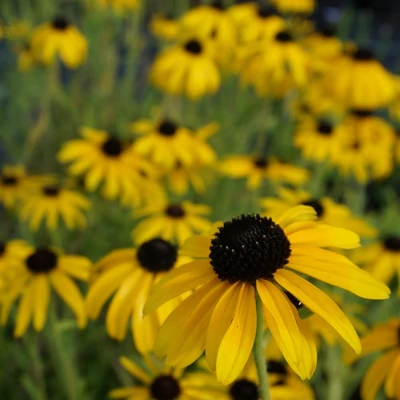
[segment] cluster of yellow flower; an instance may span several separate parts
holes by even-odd
[[[224,90],[225,80],[236,79],[240,88],[281,107],[282,117],[290,119],[293,128],[287,146],[302,154],[299,164],[267,155],[265,136],[245,154],[219,155],[211,142],[222,126],[215,122],[193,128],[166,112],[153,118],[136,120],[126,127],[132,138],[123,138],[108,131],[82,125],[79,137],[64,141],[56,156],[59,163],[67,167],[64,179],[52,174],[27,174],[27,166],[5,165],[0,173],[0,204],[36,232],[45,226],[52,235],[63,226],[69,229],[93,230],[88,214],[101,195],[107,204],[115,201],[132,213],[132,247],[114,249],[95,263],[83,256],[65,254],[51,242],[44,246],[31,246],[26,239],[0,242],[0,321],[8,324],[14,303],[19,300],[14,335],[21,338],[31,325],[40,332],[46,324],[52,289],[71,308],[81,329],[87,326],[87,319],[98,319],[106,306],[105,324],[108,336],[119,341],[126,339],[130,327],[135,348],[142,358],[140,363],[121,356],[120,362],[141,384],[112,390],[109,397],[131,400],[200,400],[315,399],[311,387],[301,380],[310,379],[317,367],[317,353],[322,341],[332,346],[342,339],[354,350],[345,354],[348,363],[371,351],[391,349],[372,364],[362,384],[362,399],[373,400],[384,380],[387,397],[400,400],[400,319],[375,326],[369,334],[364,320],[354,316],[368,311],[323,290],[326,283],[368,300],[388,299],[393,276],[400,271],[400,237],[397,231],[384,235],[345,205],[326,196],[323,189],[311,190],[317,169],[343,175],[335,180],[344,187],[349,181],[363,191],[367,182],[389,178],[400,159],[400,142],[394,130],[400,98],[399,78],[386,70],[373,55],[372,50],[340,41],[331,27],[315,28],[308,16],[315,8],[314,0],[275,0],[267,7],[252,1],[227,7],[220,1],[194,7],[176,19],[155,15],[149,23],[150,31],[165,44],[149,68],[148,81],[165,94],[200,102],[203,97]],[[90,55],[88,41],[72,21],[61,16],[32,30],[26,47],[19,50],[19,70],[26,72],[35,67],[60,64],[74,69],[83,65]],[[246,214],[222,223],[202,196],[225,177],[247,179],[247,189],[256,200],[258,214]],[[93,3],[104,12],[141,12],[138,0],[99,0]],[[29,35],[29,29],[23,24],[1,28],[0,34],[11,41]],[[392,123],[378,115],[381,109],[391,109]],[[262,348],[266,330],[271,336],[267,349]],[[73,279],[86,283],[85,296]],[[360,237],[371,242],[360,249]]]

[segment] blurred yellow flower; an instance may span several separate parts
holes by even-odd
[[[285,13],[292,14],[290,13],[297,14],[310,14],[314,11],[315,5],[315,0],[272,0],[272,4],[274,4],[280,12]]]
[[[150,29],[153,35],[159,38],[167,40],[173,40],[177,39],[179,32],[179,25],[178,21],[177,21],[172,18],[166,16],[160,15],[156,15],[151,18],[150,24]]]

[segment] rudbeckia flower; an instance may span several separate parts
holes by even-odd
[[[90,207],[90,203],[87,198],[78,192],[61,187],[54,181],[50,181],[36,188],[24,196],[21,200],[22,203],[20,213],[21,219],[29,222],[29,228],[34,231],[38,230],[43,220],[45,220],[47,229],[53,231],[57,229],[60,219],[62,219],[68,229],[85,228],[87,223],[85,213]]]
[[[151,68],[150,75],[150,79],[153,84],[163,91],[176,95],[185,95],[194,101],[207,94],[213,94],[219,89],[221,79],[219,71],[213,58],[213,52],[210,48],[210,43],[201,40],[197,38],[193,38],[164,50],[156,59]]]
[[[187,201],[180,203],[175,203],[169,204],[163,199],[134,211],[137,217],[145,217],[145,219],[138,224],[132,233],[133,238],[136,242],[141,243],[153,237],[159,236],[167,240],[173,240],[181,244],[191,235],[208,230],[212,224],[206,217],[211,211],[210,207],[202,204],[197,204]]]
[[[58,55],[62,61],[68,68],[76,68],[82,64],[87,58],[88,48],[87,40],[77,28],[66,19],[62,17],[57,17],[52,22],[43,24],[35,29],[32,34],[31,42],[31,46],[36,58],[44,64],[51,64]]]
[[[9,166],[11,165],[2,167],[0,178],[0,202],[6,207],[11,207],[15,205],[21,198],[24,194],[30,190],[34,185],[34,181],[26,176],[25,168],[22,166]]]
[[[383,282],[389,284],[396,275],[399,279],[398,286],[398,294],[400,297],[400,236],[393,234],[391,235],[387,235],[377,242],[372,243],[363,247],[363,251],[354,251],[351,259],[362,265],[366,271],[367,271],[378,280]]]
[[[75,255],[64,255],[48,248],[31,248],[26,253],[23,261],[19,265],[9,265],[15,273],[12,280],[7,281],[8,288],[4,314],[8,316],[11,307],[19,297],[21,297],[18,307],[14,335],[19,338],[25,333],[32,320],[35,331],[41,331],[46,323],[47,313],[50,301],[50,288],[52,288],[71,309],[77,318],[78,327],[83,328],[86,323],[86,316],[84,310],[84,300],[78,288],[71,277],[84,281],[88,280],[91,263],[87,258]]]
[[[18,70],[22,72],[26,72],[30,70],[37,64],[37,60],[33,52],[30,44],[26,43],[25,45],[17,49],[18,57]]]
[[[220,388],[212,374],[208,372],[198,371],[187,372],[182,370],[176,370],[166,367],[159,367],[149,356],[145,360],[145,366],[136,363],[126,357],[119,357],[120,364],[135,378],[141,383],[138,385],[114,389],[109,394],[110,399],[142,400],[215,400],[220,398],[215,396]]]
[[[139,8],[140,6],[140,0],[97,0],[97,3],[102,7],[110,7],[117,12],[120,13],[131,10],[135,10]]]
[[[68,141],[64,144],[58,155],[58,160],[63,163],[71,163],[68,169],[69,174],[76,176],[83,176],[85,187],[87,191],[94,192],[102,182],[102,195],[109,200],[113,200],[118,196],[136,199],[138,205],[145,191],[143,174],[151,177],[155,176],[154,167],[140,156],[133,151],[132,145],[117,138],[111,135],[105,131],[93,129],[88,127],[81,128],[81,135],[84,139],[76,139]]]
[[[395,79],[374,57],[371,51],[366,48],[360,48],[349,56],[345,56],[331,67],[326,74],[324,85],[329,94],[333,96],[337,102],[351,109],[359,109],[372,110],[387,106],[396,97],[396,90]]]
[[[254,46],[254,51],[243,63],[241,74],[243,82],[254,86],[256,93],[261,96],[271,95],[272,96],[281,96],[287,93],[290,89],[302,87],[306,84],[308,77],[308,59],[307,55],[300,45],[295,42],[291,34],[286,31],[279,31],[271,42]]]
[[[275,183],[289,183],[295,185],[302,185],[309,179],[309,173],[306,169],[278,161],[276,158],[272,157],[268,159],[264,157],[254,156],[230,156],[224,161],[222,161],[220,168],[223,174],[233,178],[247,178],[247,184],[248,188],[253,190],[258,188],[262,183],[264,179]]]
[[[365,237],[372,237],[378,234],[376,230],[361,218],[356,217],[346,205],[337,203],[328,197],[321,197],[323,198],[313,197],[309,192],[302,190],[293,190],[286,188],[279,188],[277,192],[279,197],[267,197],[261,200],[261,204],[263,208],[263,212],[267,215],[274,217],[282,214],[289,209],[297,205],[306,205],[314,208],[320,221],[329,225],[346,228],[353,231],[359,235]]]
[[[369,367],[363,379],[361,386],[361,396],[362,400],[376,400],[380,386],[384,385],[384,391],[387,399],[400,399],[400,319],[396,318],[389,321],[387,323],[376,325],[369,334],[361,339],[362,348],[362,352],[359,357],[378,351],[385,351]]]
[[[86,308],[88,316],[93,319],[97,319],[102,308],[109,298],[113,296],[106,315],[106,326],[108,334],[113,338],[121,341],[126,337],[128,321],[131,320],[133,339],[136,347],[141,354],[149,353],[153,349],[156,332],[171,310],[179,304],[178,300],[173,301],[150,316],[143,318],[143,306],[147,300],[150,289],[168,271],[186,262],[191,261],[187,257],[179,256],[176,247],[169,242],[162,239],[156,238],[142,243],[137,249],[129,248],[114,250],[95,264],[93,271],[94,279],[90,287],[86,300]]]
[[[145,314],[150,313],[166,302],[181,294],[194,290],[169,316],[160,329],[155,348],[155,354],[160,357],[166,356],[166,364],[181,367],[188,365],[200,357],[204,350],[211,369],[216,370],[217,380],[226,385],[232,383],[239,375],[248,361],[254,343],[257,323],[256,304],[256,295],[260,297],[264,320],[291,368],[304,379],[312,375],[316,362],[316,354],[308,340],[304,335],[299,315],[282,289],[292,294],[310,310],[327,321],[358,354],[361,350],[360,341],[351,323],[334,301],[321,290],[298,274],[303,274],[349,291],[363,298],[386,299],[391,291],[383,284],[377,281],[342,255],[331,250],[332,248],[349,249],[359,246],[359,238],[353,232],[317,222],[315,210],[307,206],[296,206],[275,220],[257,215],[243,215],[223,224],[213,235],[194,236],[186,241],[181,253],[199,259],[168,274],[155,285],[145,308]]]
[[[153,35],[159,38],[167,40],[174,40],[178,37],[179,31],[179,25],[178,21],[174,20],[174,19],[167,16],[159,15],[155,15],[151,20],[150,25],[150,29]]]
[[[294,143],[301,151],[304,158],[310,160],[322,163],[327,161],[330,162],[333,157],[339,156],[339,149],[344,133],[340,132],[345,128],[339,125],[335,125],[324,119],[319,119],[308,118],[301,122],[300,123],[295,132]]]
[[[310,14],[314,11],[315,5],[315,0],[272,0],[272,3],[276,6],[279,11],[283,13],[304,14]]]
[[[157,165],[165,170],[170,170],[178,163],[185,165],[193,164],[198,162],[209,164],[215,160],[216,156],[215,152],[205,140],[214,132],[214,124],[207,125],[195,132],[188,128],[180,125],[171,120],[165,119],[160,121],[142,120],[138,121],[132,124],[132,130],[142,136],[135,141],[134,148],[137,153],[148,158]]]

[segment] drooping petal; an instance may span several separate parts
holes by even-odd
[[[33,316],[33,326],[36,331],[41,331],[45,323],[47,316],[47,312],[50,299],[50,289],[47,275],[43,274],[38,274],[35,278],[32,284],[35,286],[34,290],[35,292]]]

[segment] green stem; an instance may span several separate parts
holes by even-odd
[[[267,367],[264,352],[264,343],[263,320],[262,307],[260,298],[257,292],[256,295],[256,302],[257,320],[257,324],[255,340],[253,347],[253,355],[259,379],[259,392],[261,400],[271,400],[268,379]]]
[[[329,346],[327,350],[327,362],[328,384],[328,393],[327,400],[335,400],[344,398],[344,394],[343,377],[342,373],[340,356],[338,346]]]
[[[54,359],[55,369],[59,374],[60,383],[64,386],[65,395],[68,400],[78,400],[77,386],[78,380],[77,374],[71,358],[68,353],[68,349],[63,342],[62,338],[62,334],[58,326],[57,321],[56,312],[54,307],[50,307],[49,314],[49,331],[48,340],[50,345],[52,356]]]

